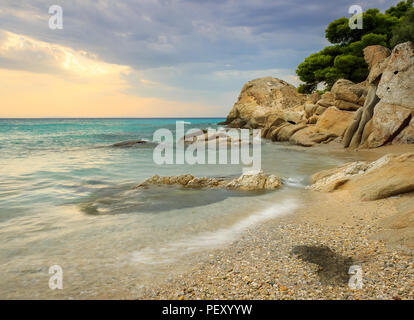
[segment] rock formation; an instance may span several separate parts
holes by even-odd
[[[357,197],[363,200],[375,200],[397,195],[408,192],[414,191],[414,152],[401,155],[387,155],[374,162],[367,162],[363,161],[350,163],[337,168],[322,171],[313,175],[311,179],[312,184],[309,189],[320,191],[331,192],[340,188],[348,190]]]
[[[295,88],[284,81],[269,77],[254,80],[247,83],[243,88],[237,101],[224,123],[233,128],[262,128],[262,137],[276,141],[287,141],[291,143],[309,147],[319,143],[326,143],[338,138],[343,141],[344,146],[354,148],[363,147],[374,148],[389,143],[397,144],[414,142],[414,45],[411,41],[395,46],[392,52],[387,48],[377,45],[364,48],[364,56],[370,70],[368,78],[365,82],[357,84],[345,79],[339,79],[333,86],[330,92],[324,93],[320,98],[318,94],[306,95],[298,94]]]
[[[251,81],[244,86],[238,100],[229,114],[226,121],[228,127],[251,128],[262,128],[262,137],[276,141],[284,141],[303,146],[309,147],[319,143],[327,143],[338,137],[342,137],[353,117],[353,111],[360,108],[364,102],[367,92],[366,86],[359,84],[355,84],[350,81],[342,79],[335,84],[332,92],[327,92],[320,98],[318,94],[314,94],[306,96],[298,94],[295,88],[283,81],[268,77]]]
[[[381,46],[370,46],[364,49],[364,54],[366,61],[370,68],[370,72],[367,80],[370,84],[370,88],[362,111],[358,111],[346,132],[344,138],[344,146],[349,147],[356,148],[360,146],[371,148],[378,147],[388,143],[411,143],[414,139],[411,121],[414,110],[414,45],[411,41],[397,45],[392,52]]]
[[[243,127],[250,128],[260,128],[264,127],[267,117],[272,114],[280,114],[284,116],[286,110],[291,109],[304,103],[306,98],[297,92],[295,87],[282,80],[270,77],[266,77],[259,79],[253,80],[244,85],[237,101],[227,117],[227,119],[224,123],[231,127],[239,128]],[[295,112],[292,112],[291,117],[300,118],[300,115],[294,115]]]
[[[190,174],[175,176],[171,176],[161,177],[156,175],[146,180],[135,188],[139,188],[148,187],[152,185],[175,185],[190,188],[224,188],[236,190],[245,190],[249,191],[256,190],[274,190],[280,187],[282,184],[281,180],[277,177],[273,175],[265,175],[262,170],[257,172],[248,172],[235,179],[221,178],[195,177]]]

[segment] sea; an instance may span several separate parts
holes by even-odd
[[[238,177],[242,172],[244,164],[155,164],[153,157],[154,150],[153,135],[159,129],[167,129],[175,134],[177,121],[184,121],[186,130],[193,128],[206,129],[217,129],[222,118],[149,119],[130,118],[126,119],[0,119],[0,299],[55,299],[136,298],[147,287],[166,280],[194,265],[194,260],[208,254],[209,250],[223,247],[237,240],[246,230],[280,216],[292,214],[303,205],[300,194],[309,183],[310,175],[320,170],[339,165],[351,160],[343,156],[270,141],[261,141],[261,167],[266,174],[275,174],[283,180],[283,187],[273,192],[247,192],[222,189],[188,189],[171,186],[135,189],[138,184],[155,174],[162,176],[191,173],[195,176],[224,177]],[[149,142],[129,147],[112,147],[114,143],[140,139]],[[61,277],[61,283],[56,282],[55,276]]]

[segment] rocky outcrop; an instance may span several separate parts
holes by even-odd
[[[366,86],[363,84],[356,84],[349,80],[343,79],[339,79],[333,86],[330,92],[324,93],[321,98],[316,104],[321,108],[328,108],[334,106],[341,110],[353,111],[357,110],[363,106],[367,92]],[[319,114],[323,113],[324,109],[319,109]]]
[[[376,106],[374,112],[372,120],[373,129],[367,140],[366,145],[371,148],[379,147],[389,142],[392,142],[402,129],[407,126],[410,121],[411,115],[411,111],[405,108],[398,105],[386,103],[381,100]]]
[[[306,95],[301,95],[296,92],[296,88],[281,80],[268,77],[251,81],[244,86],[238,100],[229,114],[225,123],[231,128],[262,128],[262,137],[276,141],[286,141],[303,146],[312,146],[318,143],[326,143],[337,137],[341,137],[345,147],[355,148],[362,147],[374,148],[389,143],[412,143],[414,139],[413,119],[414,111],[414,45],[411,41],[396,46],[392,52],[387,48],[377,45],[364,48],[364,56],[370,70],[369,76],[365,82],[357,84],[345,79],[339,79],[333,86],[330,92],[324,93],[320,98],[318,94]]]
[[[370,84],[370,88],[362,111],[356,113],[354,119],[350,124],[344,136],[344,146],[354,148],[361,147],[376,148],[388,143],[411,143],[414,139],[410,121],[414,112],[414,45],[411,41],[396,46],[390,56],[390,51],[386,48],[379,46],[372,46],[365,48],[364,55],[367,63],[370,69],[370,73],[367,80]]]
[[[227,117],[225,124],[231,127],[263,128],[268,116],[272,114],[279,114],[283,116],[285,110],[291,109],[304,103],[306,99],[306,97],[298,93],[295,87],[282,80],[270,77],[267,77],[253,80],[244,85],[237,101]]]
[[[362,200],[376,200],[414,191],[414,152],[401,155],[387,155],[374,162],[353,162],[340,167],[320,172],[312,176],[310,189],[320,191],[331,192],[340,189],[344,189],[348,190],[356,197]]]
[[[363,108],[359,109],[356,113],[353,120],[350,124],[346,131],[344,138],[344,146],[347,147],[357,148],[362,142],[362,139],[366,125],[370,121],[372,117],[374,112],[374,108],[379,101],[379,99],[376,93],[377,88],[376,85],[371,84]]]
[[[364,55],[364,58],[370,70],[389,56],[390,56],[391,52],[389,49],[380,45],[374,45],[366,47],[363,51]]]
[[[195,177],[190,174],[175,176],[169,176],[161,177],[156,175],[146,180],[135,188],[142,188],[157,185],[175,185],[190,188],[224,188],[236,190],[244,190],[248,191],[257,190],[274,190],[280,187],[282,184],[281,180],[277,177],[273,175],[267,175],[262,171],[251,171],[243,174],[239,177],[235,179],[221,178]]]
[[[381,76],[387,64],[388,58],[392,52],[388,48],[378,45],[372,45],[374,46],[369,46],[364,49],[364,56],[365,60],[368,65],[370,72],[367,80],[369,83],[373,83],[377,80],[379,76]]]
[[[364,86],[355,84],[346,80],[340,80],[335,86],[335,90],[323,94],[321,100],[318,94],[301,95],[296,92],[296,88],[281,80],[268,77],[251,81],[244,86],[238,100],[229,114],[225,123],[231,128],[262,128],[262,137],[276,141],[286,141],[303,146],[312,146],[318,143],[325,143],[342,136],[353,115],[350,111],[340,109],[355,109],[360,107],[359,103],[363,101],[366,94]]]
[[[378,86],[377,94],[381,101],[386,103],[398,105],[414,111],[414,42],[407,42],[402,44],[397,45],[392,52],[392,53],[385,69],[382,75],[381,80]]]
[[[367,95],[367,90],[365,86],[361,84],[356,84],[349,80],[343,79],[339,79],[334,85],[331,90],[331,94],[333,94],[334,98],[333,105],[342,110],[354,111],[360,108],[364,104],[366,95]]]

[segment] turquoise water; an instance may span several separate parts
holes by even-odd
[[[89,194],[95,190],[101,190],[106,187],[125,185],[137,182],[156,173],[181,172],[177,165],[167,168],[154,166],[151,145],[128,149],[123,148],[119,149],[108,147],[112,144],[129,140],[152,140],[153,132],[159,128],[166,128],[175,133],[176,119],[35,119],[33,120],[0,120],[0,198],[3,209],[0,213],[0,221],[21,215],[26,215],[42,206],[61,205]],[[223,119],[185,119],[188,128],[213,126]]]
[[[346,159],[318,152],[304,152],[302,148],[265,141],[262,146],[262,167],[265,172],[283,177],[284,187],[276,192],[264,193],[251,193],[222,190],[190,190],[171,187],[134,190],[134,186],[153,174],[168,175],[191,173],[197,176],[237,176],[243,171],[241,165],[156,165],[153,161],[153,144],[145,144],[130,148],[113,148],[111,144],[129,140],[151,140],[155,129],[166,128],[174,132],[177,119],[0,119],[0,265],[0,298],[90,298],[103,297],[138,298],[141,289],[192,264],[191,257],[202,254],[206,249],[223,245],[236,239],[241,232],[255,224],[282,214],[290,213],[301,204],[297,194],[307,183],[309,175],[318,170],[343,163]],[[64,273],[64,290],[53,290],[48,288],[49,266],[60,265]],[[186,128],[217,128],[215,124],[223,119],[195,119],[181,119],[186,122]]]

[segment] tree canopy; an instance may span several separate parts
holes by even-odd
[[[407,11],[406,15],[402,17],[400,24],[393,30],[393,36],[391,40],[391,46],[393,47],[400,43],[410,41],[414,42],[414,8],[412,8]]]
[[[325,32],[325,36],[332,45],[325,48],[319,52],[312,54],[303,61],[298,67],[296,71],[300,79],[305,83],[299,86],[299,92],[306,93],[314,91],[319,83],[326,83],[328,90],[340,78],[348,79],[354,82],[360,82],[365,80],[368,74],[368,67],[364,59],[363,52],[364,48],[371,45],[381,45],[391,48],[398,44],[409,40],[413,41],[414,33],[414,17],[413,0],[400,1],[395,7],[391,7],[383,13],[376,9],[369,9],[363,12],[363,29],[351,29],[349,26],[349,19],[345,17],[340,18],[330,23]]]

